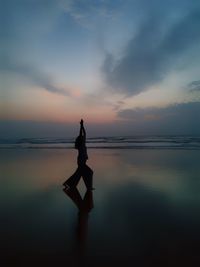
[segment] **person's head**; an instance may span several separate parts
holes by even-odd
[[[80,135],[76,138],[75,143],[75,148],[78,149],[84,144],[84,140],[83,136],[80,136]]]

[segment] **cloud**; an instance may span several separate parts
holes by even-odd
[[[29,83],[41,88],[43,88],[50,92],[64,95],[68,95],[68,91],[54,85],[52,78],[33,64],[34,59],[29,60],[32,56],[32,50],[36,57],[39,52],[34,53],[34,44],[37,48],[44,36],[53,26],[56,22],[57,18],[61,12],[58,3],[52,0],[48,1],[48,3],[45,1],[20,0],[16,2],[8,0],[2,6],[3,13],[2,20],[3,29],[0,33],[1,40],[0,49],[1,56],[0,69],[1,72],[9,72],[12,78],[12,73],[15,73],[26,79]]]
[[[117,7],[119,6],[121,1],[119,0],[112,1],[112,0],[105,1],[99,0],[94,1],[88,0],[83,0],[85,1],[79,0],[60,0],[61,4],[65,11],[67,13],[77,22],[81,25],[84,26],[88,27],[93,27],[93,25],[90,21],[96,21],[97,17],[109,18],[113,17],[114,13],[117,11]]]
[[[188,87],[189,91],[193,92],[198,91],[200,91],[200,80],[195,80],[197,81],[194,81],[188,84]]]
[[[51,79],[47,74],[43,73],[38,69],[35,67],[31,65],[27,64],[12,62],[4,57],[4,60],[1,61],[0,66],[0,72],[4,71],[9,72],[13,72],[20,75],[25,78],[32,84],[37,86],[38,87],[43,88],[52,93],[55,93],[63,95],[69,95],[68,91],[58,87],[54,85],[52,80]]]
[[[192,102],[188,103],[183,103],[179,104],[171,105],[167,107],[159,108],[148,108],[126,109],[118,111],[118,117],[124,121],[129,123],[130,130],[137,131],[142,130],[143,132],[147,131],[152,133],[173,134],[196,134],[196,133],[200,134],[200,127],[198,127],[198,121],[197,114],[200,114],[200,102]]]
[[[200,23],[200,5],[198,4],[188,8],[182,9],[180,13],[173,17],[173,6],[166,8],[166,14],[160,11],[160,1],[154,1],[155,7],[154,9],[147,5],[146,9],[147,9],[145,20],[138,25],[138,31],[129,42],[126,47],[121,58],[117,60],[110,52],[106,54],[102,69],[105,76],[106,81],[113,89],[126,95],[135,95],[147,90],[151,86],[163,80],[169,72],[177,68],[178,60],[189,50],[196,45],[200,45],[200,37],[199,33]],[[181,2],[178,2],[180,6],[181,8]]]

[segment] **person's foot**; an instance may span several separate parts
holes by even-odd
[[[63,189],[68,190],[70,189],[70,187],[67,183],[63,183],[63,185],[65,188]]]
[[[89,187],[91,188],[88,188],[86,189],[91,191],[96,189],[93,187]]]

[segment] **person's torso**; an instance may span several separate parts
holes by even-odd
[[[88,159],[87,150],[86,146],[81,146],[78,150],[78,158],[81,159],[87,160]]]

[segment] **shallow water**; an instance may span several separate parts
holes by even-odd
[[[0,194],[1,220],[1,258],[2,266],[41,266],[57,266],[65,264],[67,266],[119,266],[123,264],[127,266],[200,266],[200,228],[200,150],[146,150],[90,149],[88,165],[94,170],[94,191],[83,200],[86,191],[83,181],[77,186],[82,198],[83,208],[79,210],[69,196],[62,189],[62,183],[76,170],[76,151],[71,149],[37,150],[19,149],[5,150],[1,149],[0,154],[1,182]]]

